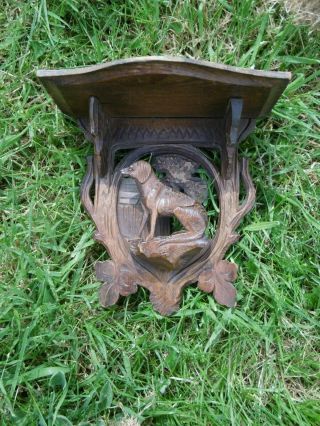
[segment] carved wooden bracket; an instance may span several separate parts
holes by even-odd
[[[243,216],[252,208],[255,198],[255,190],[249,173],[247,159],[238,160],[238,145],[254,127],[255,119],[269,111],[289,81],[290,74],[239,69],[197,61],[152,57],[118,61],[104,65],[73,70],[39,71],[38,76],[62,110],[75,118],[94,147],[94,155],[88,158],[88,170],[81,187],[81,200],[96,227],[95,239],[106,247],[110,260],[96,263],[96,276],[103,283],[100,292],[100,302],[105,307],[115,304],[119,297],[135,293],[140,285],[150,290],[150,300],[157,311],[164,315],[170,314],[178,309],[184,287],[197,282],[200,289],[213,295],[217,302],[230,307],[236,305],[236,291],[233,283],[237,274],[237,266],[223,259],[230,245],[238,240],[239,235],[236,230]],[[202,203],[207,195],[206,183],[199,177],[199,168],[205,171],[215,185],[219,201],[219,219],[215,237],[211,241],[206,234],[208,218]],[[220,153],[220,171],[210,160],[202,149],[217,149]],[[174,218],[182,229],[173,234],[170,219]],[[247,192],[244,201],[239,201],[240,181]]]

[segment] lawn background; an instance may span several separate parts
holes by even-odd
[[[315,425],[320,423],[319,388],[319,236],[319,58],[320,38],[316,28],[295,20],[294,10],[288,13],[282,2],[245,0],[177,1],[2,0],[0,7],[0,70],[1,202],[0,393],[0,416],[2,425],[251,425]],[[125,57],[162,54],[181,55],[239,66],[267,70],[287,70],[293,73],[292,81],[269,117],[259,122],[256,131],[241,145],[241,154],[250,157],[251,170],[257,189],[257,204],[239,228],[242,239],[228,253],[228,258],[239,265],[237,308],[232,310],[217,305],[212,298],[193,287],[186,288],[181,310],[167,319],[154,312],[144,289],[107,311],[99,307],[97,296],[99,285],[94,276],[94,262],[106,258],[105,250],[91,239],[94,227],[80,205],[79,186],[86,169],[85,158],[93,150],[76,125],[59,111],[36,79],[34,74],[38,68],[59,68],[93,64]],[[209,198],[208,209],[214,209]]]

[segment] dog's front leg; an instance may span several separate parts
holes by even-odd
[[[154,208],[151,212],[151,217],[150,230],[149,234],[146,239],[146,241],[147,241],[151,240],[154,236],[156,223],[157,219],[157,210],[155,209]]]
[[[142,233],[146,223],[149,215],[149,211],[146,207],[142,201],[141,204],[143,211],[143,215],[139,231],[138,234],[140,238],[141,234]]]

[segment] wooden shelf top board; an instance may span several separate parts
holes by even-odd
[[[87,121],[89,109],[89,100],[91,96],[97,97],[104,106],[106,114],[111,117],[201,117],[220,118],[224,117],[229,99],[233,97],[243,99],[244,103],[242,118],[258,118],[268,114],[280,96],[290,80],[291,74],[287,72],[261,71],[241,68],[207,62],[176,57],[154,57],[150,56],[115,61],[97,65],[70,69],[48,70],[39,70],[36,75],[62,111],[77,120]]]

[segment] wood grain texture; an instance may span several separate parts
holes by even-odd
[[[290,73],[282,72],[259,71],[182,58],[152,57],[153,56],[120,60],[104,64],[73,69],[55,70],[39,70],[36,74],[62,111],[76,119],[86,120],[88,116],[88,99],[93,96],[98,98],[105,109],[105,113],[111,117],[216,117],[224,118],[229,98],[242,98],[245,103],[241,118],[255,118],[263,116],[269,112],[290,80]]]
[[[105,135],[104,126],[108,126],[108,120],[102,112],[103,108],[96,98],[90,98],[91,112],[90,127],[95,149],[94,156],[88,159],[88,170],[81,189],[82,202],[98,228],[94,237],[106,247],[112,260],[97,263],[97,277],[103,281],[100,293],[100,303],[106,307],[116,303],[120,295],[124,296],[136,292],[139,285],[150,290],[150,299],[157,311],[166,316],[178,309],[184,286],[198,281],[198,287],[204,291],[212,293],[219,303],[232,307],[236,305],[236,291],[232,283],[236,277],[237,266],[223,259],[227,249],[240,237],[235,231],[243,216],[252,208],[255,197],[255,190],[248,171],[248,165],[245,160],[239,161],[237,157],[238,142],[243,130],[240,124],[242,102],[230,100],[225,121],[225,143],[220,143],[221,157],[221,171],[217,169],[201,151],[191,145],[181,144],[167,144],[145,145],[128,152],[118,164],[114,164],[115,152],[119,146],[101,142],[101,134]],[[193,180],[196,165],[202,166],[213,180],[218,194],[220,210],[218,228],[215,238],[211,241],[204,236],[207,219],[204,209],[192,198],[185,193],[169,190],[166,185],[170,183],[171,188],[187,191]],[[157,216],[175,216],[183,226],[183,230],[176,234],[156,234],[155,227]],[[163,183],[157,178],[149,164],[141,160],[145,155],[151,153],[154,158],[154,165],[161,171],[167,172]],[[242,179],[247,195],[244,201],[240,203],[240,179]],[[124,182],[124,176],[129,176],[136,182],[136,186],[131,182]],[[93,184],[95,188],[95,195],[92,200],[90,195]],[[140,195],[139,209],[137,205],[137,191]],[[102,164],[109,166],[104,171]]]
[[[95,239],[105,246],[111,260],[96,263],[96,275],[103,283],[100,292],[100,302],[105,307],[113,305],[119,298],[136,292],[141,285],[150,291],[150,299],[157,311],[165,316],[178,310],[184,287],[197,282],[200,289],[213,295],[217,302],[230,307],[236,305],[236,290],[233,284],[237,274],[237,266],[223,259],[229,247],[239,239],[236,230],[244,215],[248,213],[254,204],[255,190],[249,173],[247,159],[238,159],[238,145],[254,128],[255,120],[270,110],[288,83],[291,74],[242,69],[199,61],[177,58],[149,57],[116,61],[106,64],[70,70],[39,71],[38,76],[63,112],[75,118],[94,147],[94,155],[88,158],[88,170],[81,187],[81,200],[96,226]],[[201,204],[206,194],[206,188],[196,172],[199,166],[205,170],[214,183],[219,201],[219,219],[215,237],[210,241],[205,234],[207,215]],[[199,148],[220,150],[219,170]],[[171,234],[169,216],[175,217],[182,227],[181,231]],[[244,201],[240,202],[240,181],[247,192]]]

